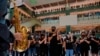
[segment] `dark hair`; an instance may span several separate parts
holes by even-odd
[[[52,26],[52,28],[57,28],[54,26]]]
[[[54,32],[56,29],[56,27],[54,26],[51,27],[52,32]]]

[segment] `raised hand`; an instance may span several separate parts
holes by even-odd
[[[14,34],[15,40],[22,40],[22,36],[23,37],[21,33],[18,32]]]

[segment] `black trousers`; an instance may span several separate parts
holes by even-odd
[[[40,56],[48,56],[48,46],[45,44],[40,45],[40,49],[39,47],[40,51]]]
[[[19,52],[20,56],[25,56],[23,55],[28,56],[28,50],[25,51],[20,53]]]
[[[80,50],[81,56],[89,56],[89,50],[81,50],[81,52]]]
[[[50,48],[50,56],[60,56],[59,50],[56,50],[58,49],[54,47],[55,48],[51,47],[53,48]]]

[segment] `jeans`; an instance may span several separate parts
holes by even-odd
[[[73,49],[66,49],[66,56],[73,56],[73,51],[74,53]]]
[[[35,47],[33,48],[29,48],[29,53],[28,51],[29,55],[30,56],[36,56],[37,55],[36,51],[36,48]]]

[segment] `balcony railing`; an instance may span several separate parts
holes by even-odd
[[[100,24],[100,21],[99,23],[100,19],[100,15],[97,16],[97,15],[93,16],[83,17],[78,18],[78,24]]]
[[[65,13],[65,10],[61,10],[63,11],[58,11],[45,13],[37,14],[35,15],[37,16],[41,16],[50,15],[54,14]]]
[[[78,12],[76,11],[80,12],[78,11],[83,11],[87,10],[96,9],[100,8],[100,5],[95,5],[97,6],[90,6],[81,8],[73,9],[65,10],[52,12],[48,12],[37,14],[35,15],[40,16],[44,16],[54,14],[62,13],[66,13],[66,15],[69,15],[71,11],[72,12]]]
[[[66,10],[66,14],[69,15],[71,11],[72,12],[76,12],[79,11],[77,12],[82,11],[94,9],[99,9],[100,7],[100,5],[96,5],[98,6],[90,6],[81,8],[75,9]]]
[[[31,11],[23,5],[18,8],[20,8],[32,16],[33,12]]]

